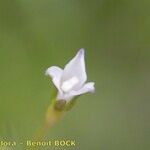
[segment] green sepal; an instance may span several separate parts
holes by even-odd
[[[51,98],[51,104],[56,111],[67,111],[71,110],[76,103],[78,97],[80,97],[80,94],[79,96],[75,96],[73,99],[68,102],[65,100],[56,100],[57,96],[58,89],[57,91],[56,87],[52,88],[55,89],[53,91],[50,100]]]
[[[65,110],[66,104],[67,102],[64,100],[59,100],[55,101],[54,105],[54,109],[58,111],[62,111]]]
[[[54,87],[52,93],[50,97],[51,102],[49,103],[54,104],[55,103],[57,95],[57,91],[56,87]]]
[[[77,96],[74,98],[66,104],[65,109],[65,111],[68,111],[72,109],[76,103],[77,102],[77,98],[80,96]]]

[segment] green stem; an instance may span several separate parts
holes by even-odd
[[[48,108],[46,114],[46,118],[43,126],[38,132],[34,139],[34,141],[39,141],[43,140],[46,136],[48,132],[55,124],[55,123],[61,119],[64,113],[63,111],[56,110],[54,106],[54,103],[52,103]],[[31,147],[31,150],[34,150],[38,147]]]

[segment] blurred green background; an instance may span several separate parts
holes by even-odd
[[[20,141],[31,139],[35,132],[42,124],[46,110],[50,101],[50,97],[52,93],[52,84],[49,78],[45,77],[44,73],[47,68],[53,65],[57,65],[63,67],[76,53],[78,49],[82,47],[86,49],[86,60],[88,80],[96,82],[96,93],[85,95],[79,98],[76,105],[48,134],[48,139],[75,139],[77,142],[76,150],[85,150],[89,149],[100,150],[149,150],[150,148],[150,55],[150,1],[148,0],[55,0],[1,0],[0,3],[0,136],[4,138],[13,139]]]

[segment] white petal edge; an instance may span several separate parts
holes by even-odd
[[[94,83],[95,84],[94,82],[89,82],[85,84],[80,90],[76,91],[72,91],[68,93],[64,94],[63,94],[60,92],[58,92],[57,100],[62,100],[62,99],[67,101],[68,103],[73,97],[87,93],[94,93],[95,91]]]
[[[78,88],[80,87],[84,84],[87,79],[86,71],[85,66],[84,53],[84,49],[80,49],[74,58],[65,66],[62,78],[63,81],[67,80],[73,77],[74,76],[78,78],[79,80],[79,84],[74,88]]]
[[[51,66],[53,67],[50,67],[46,70],[45,75],[50,76],[51,77],[54,84],[59,91],[61,91],[60,87],[60,83],[63,72],[63,70],[59,67],[55,66]]]
[[[87,93],[91,92],[89,93],[94,93],[95,91],[95,86],[94,88],[95,83],[93,82],[89,82],[85,84],[80,90],[76,91],[71,91],[71,95],[74,95],[75,96]]]

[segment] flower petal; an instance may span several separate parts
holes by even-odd
[[[73,93],[66,93],[58,92],[57,99],[58,100],[66,100],[67,102],[71,100],[71,99],[75,96],[71,94]]]
[[[85,66],[84,53],[84,49],[80,49],[74,58],[65,66],[62,78],[62,82],[68,80],[73,77],[74,77],[78,78],[79,82],[74,88],[77,89],[81,87],[85,82],[87,78]]]
[[[93,82],[88,82],[90,83],[86,83],[80,90],[76,91],[71,91],[67,93],[61,93],[59,92],[57,96],[57,100],[66,100],[68,103],[72,98],[73,100],[73,97],[86,93],[91,92],[92,94],[95,90],[94,84],[96,83]]]
[[[47,75],[51,77],[54,84],[58,90],[62,90],[60,88],[60,82],[63,72],[64,71],[60,68],[56,66],[51,66],[53,67],[50,67],[46,70],[45,75]]]
[[[91,93],[95,92],[95,89],[94,84],[96,83],[92,82],[90,82],[86,83],[79,91],[71,91],[71,95],[77,96],[78,95],[79,95],[90,92]]]
[[[66,100],[68,102],[76,96],[90,92],[91,93],[93,93],[95,90],[94,84],[96,83],[92,82],[88,82],[90,83],[86,83],[79,91],[71,91],[67,93],[63,93],[59,92],[57,96],[57,100]]]

